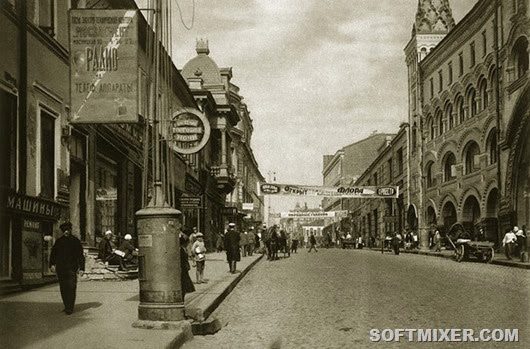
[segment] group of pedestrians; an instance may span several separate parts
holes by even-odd
[[[513,256],[519,256],[521,261],[524,262],[528,261],[527,248],[527,236],[528,232],[525,225],[521,229],[517,226],[514,226],[513,229],[508,229],[502,241],[503,248],[504,246],[505,255],[508,260],[512,260]]]

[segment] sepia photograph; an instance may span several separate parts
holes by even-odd
[[[528,238],[530,231],[530,3],[525,0],[0,0],[0,348],[107,349],[180,348],[189,349],[530,348],[530,268]]]

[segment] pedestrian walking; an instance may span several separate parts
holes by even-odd
[[[527,235],[528,233],[525,225],[523,225],[521,229],[516,233],[518,249],[519,249],[519,253],[520,261],[523,262],[528,262],[527,249]]]
[[[419,244],[419,239],[417,234],[414,230],[412,233],[413,248],[416,249],[418,248]]]
[[[247,256],[247,254],[248,235],[246,231],[240,233],[240,247],[242,254],[243,258]]]
[[[511,260],[514,246],[517,240],[516,234],[514,233],[519,230],[517,226],[516,226],[511,230],[507,230],[507,231],[503,239],[502,244],[504,247],[505,251],[505,255],[508,260]]]
[[[434,234],[434,238],[435,252],[441,252],[441,235],[438,229],[437,228]]]
[[[278,259],[278,255],[279,241],[280,239],[276,224],[271,228],[270,235],[270,250],[271,256],[270,260],[276,260]]]
[[[203,239],[203,234],[199,232],[196,235],[196,241],[192,244],[192,249],[194,256],[196,267],[196,284],[203,283],[207,283],[204,279],[204,274],[206,255],[206,248]]]
[[[299,237],[300,235],[298,231],[294,232],[296,233],[293,233],[291,245],[291,252],[293,253],[297,253],[297,250],[299,242]]]
[[[392,247],[395,255],[399,255],[400,251],[401,240],[402,240],[401,234],[397,233],[396,232],[392,238]]]
[[[191,279],[189,275],[190,266],[189,262],[189,258],[187,253],[188,237],[184,234],[182,232],[179,239],[180,243],[180,272],[181,284],[182,288],[183,300],[186,293],[190,293],[195,291],[195,288]]]
[[[312,248],[313,250],[314,248],[315,252],[319,252],[318,251],[316,247],[316,239],[314,234],[311,230],[310,234],[309,239],[310,246],[308,252],[311,252]]]
[[[236,263],[241,260],[240,249],[240,234],[236,231],[235,227],[235,223],[229,223],[227,232],[225,236],[225,249],[227,257],[227,260],[229,264],[229,269],[232,274],[236,272]]]
[[[82,246],[80,241],[76,236],[72,235],[72,223],[66,222],[60,225],[63,234],[55,243],[52,248],[49,265],[52,272],[56,272],[58,278],[62,300],[64,305],[64,312],[68,315],[73,314],[76,298],[77,276],[78,271],[82,275],[85,269],[85,259]]]
[[[252,230],[248,233],[247,237],[248,243],[246,247],[247,249],[247,254],[250,256],[252,256],[254,251],[256,242],[255,241],[255,235],[253,231]]]

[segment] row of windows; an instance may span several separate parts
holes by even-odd
[[[430,114],[428,115],[426,120],[427,128],[427,138],[431,140],[451,129],[457,125],[462,123],[468,118],[474,117],[479,112],[486,109],[489,105],[490,96],[488,90],[488,82],[483,75],[479,80],[479,87],[478,94],[473,86],[469,86],[466,92],[465,97],[459,94],[455,99],[455,108],[453,108],[453,103],[446,101],[443,112],[440,107],[436,109],[434,117]]]
[[[385,184],[392,183],[394,175],[394,167],[393,165],[394,161],[393,157],[387,160],[386,164],[382,165],[379,171],[374,172],[370,178],[368,178],[367,183],[368,186],[376,186],[384,183]],[[396,157],[395,159],[397,167],[397,171],[396,175],[400,176],[399,175],[403,173],[404,167],[403,148],[399,148],[396,152]],[[381,184],[380,179],[379,173],[385,173],[385,178]]]
[[[470,68],[474,67],[476,63],[475,43],[474,41],[469,44],[470,60]],[[453,63],[451,60],[447,65],[447,85],[450,86],[453,84]],[[438,92],[443,91],[444,87],[444,78],[443,69],[438,70]],[[463,51],[458,54],[459,77],[464,74],[464,60]],[[487,52],[487,44],[488,46],[486,31],[485,29],[482,33],[482,55],[485,56]],[[434,96],[434,90],[435,86],[433,76],[430,79],[430,95],[432,99]]]
[[[462,157],[464,175],[470,174],[480,169],[480,148],[477,142],[471,141],[465,145]],[[443,155],[441,168],[443,182],[447,182],[456,178],[456,163],[457,158],[453,152],[450,151]],[[495,128],[489,134],[486,143],[486,149],[488,156],[488,164],[491,165],[496,163],[498,159],[497,154],[497,133]],[[435,169],[435,161],[430,161],[426,167],[426,182],[428,188],[437,185],[434,171]]]

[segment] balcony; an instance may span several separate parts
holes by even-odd
[[[210,169],[210,174],[217,179],[217,185],[218,189],[227,194],[232,192],[235,186],[236,182],[236,177],[230,169],[225,166],[212,166]]]

